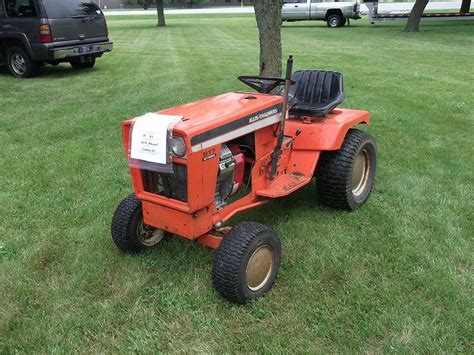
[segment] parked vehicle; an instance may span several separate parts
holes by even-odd
[[[360,20],[360,5],[356,2],[321,2],[321,0],[284,0],[282,11],[282,21],[287,21],[289,22],[307,20],[317,20],[326,21],[328,26],[334,28],[344,26],[348,19]]]
[[[110,52],[113,48],[113,43],[109,41],[107,25],[104,15],[98,6],[91,0],[0,0],[0,64],[7,65],[12,75],[21,78],[31,77],[38,74],[40,66],[46,64],[56,65],[62,62],[69,62],[73,68],[80,69],[92,68],[97,57],[101,57],[104,52]]]
[[[292,72],[293,61],[291,55],[288,60],[285,79],[254,76],[240,76],[239,80],[258,92],[231,92],[170,108],[121,122],[122,136],[134,191],[120,202],[112,218],[111,235],[117,247],[124,252],[135,253],[157,247],[173,235],[200,243],[206,247],[215,249],[212,276],[214,287],[225,298],[236,303],[245,303],[262,296],[271,289],[279,270],[282,246],[278,237],[271,228],[257,222],[242,222],[232,227],[228,222],[235,214],[290,195],[310,184],[316,177],[316,194],[322,203],[333,208],[352,211],[360,207],[369,199],[375,179],[377,161],[375,140],[371,135],[357,128],[359,124],[370,124],[369,111],[336,108],[345,100],[342,73],[323,70],[300,70]],[[296,225],[295,230],[284,237],[286,242],[299,237]],[[290,202],[295,206],[287,213],[298,212],[297,197]],[[259,214],[272,214],[272,210],[283,204],[276,204]],[[304,193],[313,195],[308,186]],[[312,218],[317,225],[316,215]]]

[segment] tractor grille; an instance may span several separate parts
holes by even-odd
[[[174,173],[163,173],[146,170],[142,170],[142,174],[144,189],[145,191],[166,197],[178,200],[183,202],[187,202],[187,170],[185,165],[178,164],[174,164]]]

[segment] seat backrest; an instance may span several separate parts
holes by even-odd
[[[331,111],[344,101],[345,98],[343,86],[343,78],[341,73],[329,71],[317,70],[301,70],[296,72],[292,75],[292,79],[295,83],[290,88],[289,94],[290,100],[290,113],[298,115],[313,115],[322,116]]]

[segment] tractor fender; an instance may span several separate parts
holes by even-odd
[[[367,111],[340,109],[336,109],[326,116],[315,119],[309,124],[302,120],[291,119],[286,122],[285,129],[285,135],[293,137],[299,129],[301,134],[293,141],[293,151],[301,150],[310,151],[329,151],[338,150],[342,145],[347,132],[354,126],[360,124],[370,124],[370,117]]]

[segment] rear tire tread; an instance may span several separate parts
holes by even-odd
[[[336,151],[326,151],[321,154],[316,173],[317,194],[320,201],[325,205],[334,208],[346,210],[355,210],[359,205],[352,200],[352,186],[347,182],[351,180],[352,165],[361,146],[366,139],[374,142],[372,136],[365,132],[357,129],[350,129],[341,148]],[[370,195],[373,185],[373,180],[370,185],[368,195]],[[376,169],[374,164],[373,169]]]

